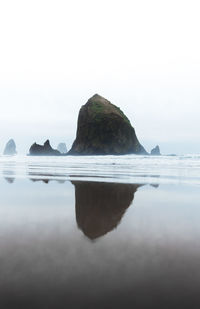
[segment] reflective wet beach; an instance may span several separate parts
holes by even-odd
[[[115,175],[110,178],[93,176],[93,181],[88,177],[74,177],[70,180],[60,176],[58,170],[47,170],[40,164],[40,170],[34,166],[23,174],[16,161],[12,166],[7,162],[2,169],[0,181],[1,195],[0,218],[0,259],[1,263],[0,286],[0,308],[199,308],[200,302],[199,288],[200,278],[200,211],[199,204],[200,192],[198,183],[162,182],[162,176],[149,178],[149,182],[142,181],[137,183],[132,179],[126,184],[123,177],[118,177],[117,183],[112,181]],[[156,171],[152,169],[152,174]]]

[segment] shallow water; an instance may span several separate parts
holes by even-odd
[[[12,157],[6,156],[0,156],[0,173],[11,178],[21,178],[44,179],[48,180],[52,179],[61,180],[90,180],[111,182],[130,183],[175,183],[200,184],[200,155],[170,156],[145,156],[127,155],[125,156],[78,156],[56,157],[44,157],[16,156]]]
[[[1,194],[0,217],[0,259],[1,263],[0,284],[0,308],[137,308],[199,308],[200,304],[199,286],[200,282],[200,190],[200,160],[199,156],[175,157],[138,157],[134,156],[110,157],[68,157],[62,158],[0,157],[0,182]]]

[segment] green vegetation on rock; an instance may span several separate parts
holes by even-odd
[[[88,101],[90,104],[89,109],[92,116],[92,117],[96,119],[97,121],[101,119],[101,114],[117,114],[123,118],[127,123],[131,125],[129,120],[121,110],[120,108],[115,105],[111,103],[107,100],[96,94]],[[102,100],[103,98],[104,100],[104,101]]]
[[[95,114],[103,112],[104,109],[101,103],[97,102],[93,102],[90,107],[91,111]]]

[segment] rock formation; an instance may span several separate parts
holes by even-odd
[[[104,235],[112,230],[117,227],[121,220],[126,210],[130,205],[134,197],[135,192],[140,185],[134,184],[104,183],[98,182],[88,182],[74,181],[71,183],[75,185],[76,214],[76,218],[78,226],[88,238],[92,240]]]
[[[161,155],[159,146],[157,145],[156,147],[151,150],[151,155],[157,155],[157,156]]]
[[[3,154],[6,155],[13,155],[17,154],[15,141],[12,139],[10,139],[7,143],[4,150]]]
[[[29,153],[30,155],[34,155],[39,156],[37,155],[50,156],[58,156],[62,154],[57,150],[53,149],[50,144],[49,140],[48,140],[43,144],[45,145],[41,145],[34,143],[30,148]]]
[[[59,143],[57,149],[61,154],[66,154],[67,152],[67,148],[65,143]]]
[[[115,155],[130,154],[147,154],[147,152],[139,142],[136,136],[135,131],[127,117],[124,114],[118,107],[112,104],[104,98],[97,94],[90,98],[85,105],[81,107],[78,118],[78,122],[76,138],[68,154],[73,155],[106,155],[111,154]]]

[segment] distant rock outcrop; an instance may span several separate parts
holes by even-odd
[[[135,131],[127,117],[124,114],[118,107],[112,104],[104,98],[97,94],[90,98],[85,105],[81,107],[79,114],[76,138],[68,154],[75,155],[106,155],[111,154],[115,155],[132,154],[147,154],[147,152],[139,142],[136,136]]]
[[[60,153],[65,154],[67,153],[67,148],[65,143],[59,143],[57,149]]]
[[[57,150],[53,149],[50,144],[49,140],[48,140],[43,144],[45,145],[41,145],[34,143],[30,148],[29,153],[30,155],[34,155],[39,156],[37,155],[50,156],[58,156],[62,154]]]
[[[151,155],[157,155],[157,156],[161,155],[159,146],[157,145],[156,147],[151,150]]]
[[[15,141],[12,139],[10,139],[7,143],[4,150],[3,154],[6,155],[13,155],[17,154]]]

